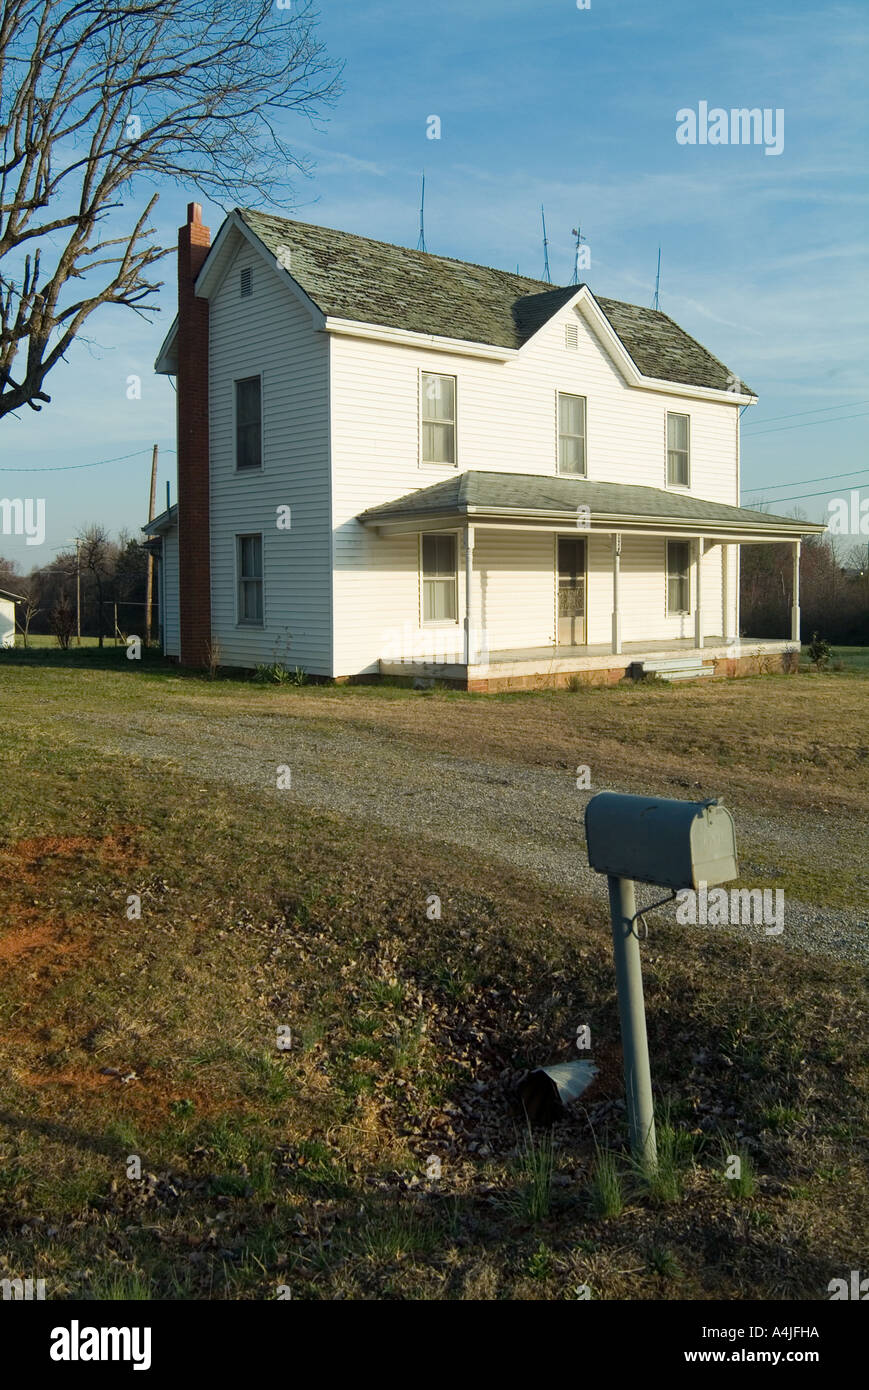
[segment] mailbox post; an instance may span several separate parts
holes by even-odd
[[[676,890],[716,885],[738,877],[734,823],[730,812],[717,801],[694,802],[602,792],[591,798],[586,808],[585,827],[590,868],[607,875],[609,894],[630,1139],[633,1154],[649,1168],[657,1166],[656,1136],[637,923],[642,915],[636,908],[635,880]]]
[[[639,941],[636,931],[636,902],[635,885],[632,879],[608,875],[608,883],[620,1025],[623,1048],[626,1097],[631,1149],[650,1169],[657,1166],[656,1138]]]

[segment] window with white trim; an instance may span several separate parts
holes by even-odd
[[[558,473],[583,477],[586,472],[586,397],[562,393],[558,393]]]
[[[667,610],[669,615],[685,615],[690,613],[690,580],[691,550],[690,543],[686,541],[667,541]]]
[[[453,533],[431,533],[421,535],[422,615],[424,623],[457,622],[458,606],[457,579],[457,536]]]
[[[456,465],[456,377],[431,373],[421,372],[422,463],[439,463]]]
[[[237,535],[237,564],[238,586],[237,596],[238,612],[238,624],[262,626],[264,609],[263,592],[263,570],[262,533]]]
[[[686,414],[667,412],[667,478],[668,486],[688,487],[690,483],[690,417]]]
[[[262,391],[260,375],[235,381],[236,470],[241,471],[262,469]]]

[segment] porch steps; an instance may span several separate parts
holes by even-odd
[[[714,675],[714,666],[703,663],[702,656],[683,658],[672,658],[656,660],[645,660],[633,663],[637,675],[653,674],[670,681],[691,679]]]

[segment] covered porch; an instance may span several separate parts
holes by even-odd
[[[799,658],[799,572],[801,535],[824,527],[696,498],[686,493],[561,477],[469,472],[364,513],[359,519],[384,539],[417,536],[420,550],[420,616],[414,639],[393,645],[378,658],[380,674],[442,680],[476,691],[561,685],[581,681],[603,683],[652,674],[675,680],[793,669]],[[739,636],[739,546],[785,542],[793,548],[793,595],[790,632],[753,640]],[[427,585],[439,594],[437,611],[428,604]],[[447,546],[431,538],[454,536]],[[532,632],[548,640],[527,640]]]

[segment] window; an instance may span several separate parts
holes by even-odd
[[[668,541],[667,546],[667,612],[671,615],[690,613],[690,543],[683,541]]]
[[[238,608],[238,620],[240,624],[263,625],[263,589],[262,534],[237,536]]]
[[[565,326],[565,347],[570,350],[578,350],[578,326],[574,323],[567,323]]]
[[[667,480],[669,486],[689,487],[689,416],[683,414],[667,413]]]
[[[584,397],[558,393],[558,472],[564,474],[584,476],[586,471],[586,401]]]
[[[455,534],[426,534],[422,536],[422,602],[424,623],[457,621],[457,539]]]
[[[252,293],[252,267],[246,267],[240,270],[240,297],[249,297]]]
[[[236,470],[258,469],[262,468],[262,431],[261,378],[257,376],[235,382],[236,450]]]
[[[456,377],[422,372],[421,377],[422,415],[422,463],[456,463]]]

